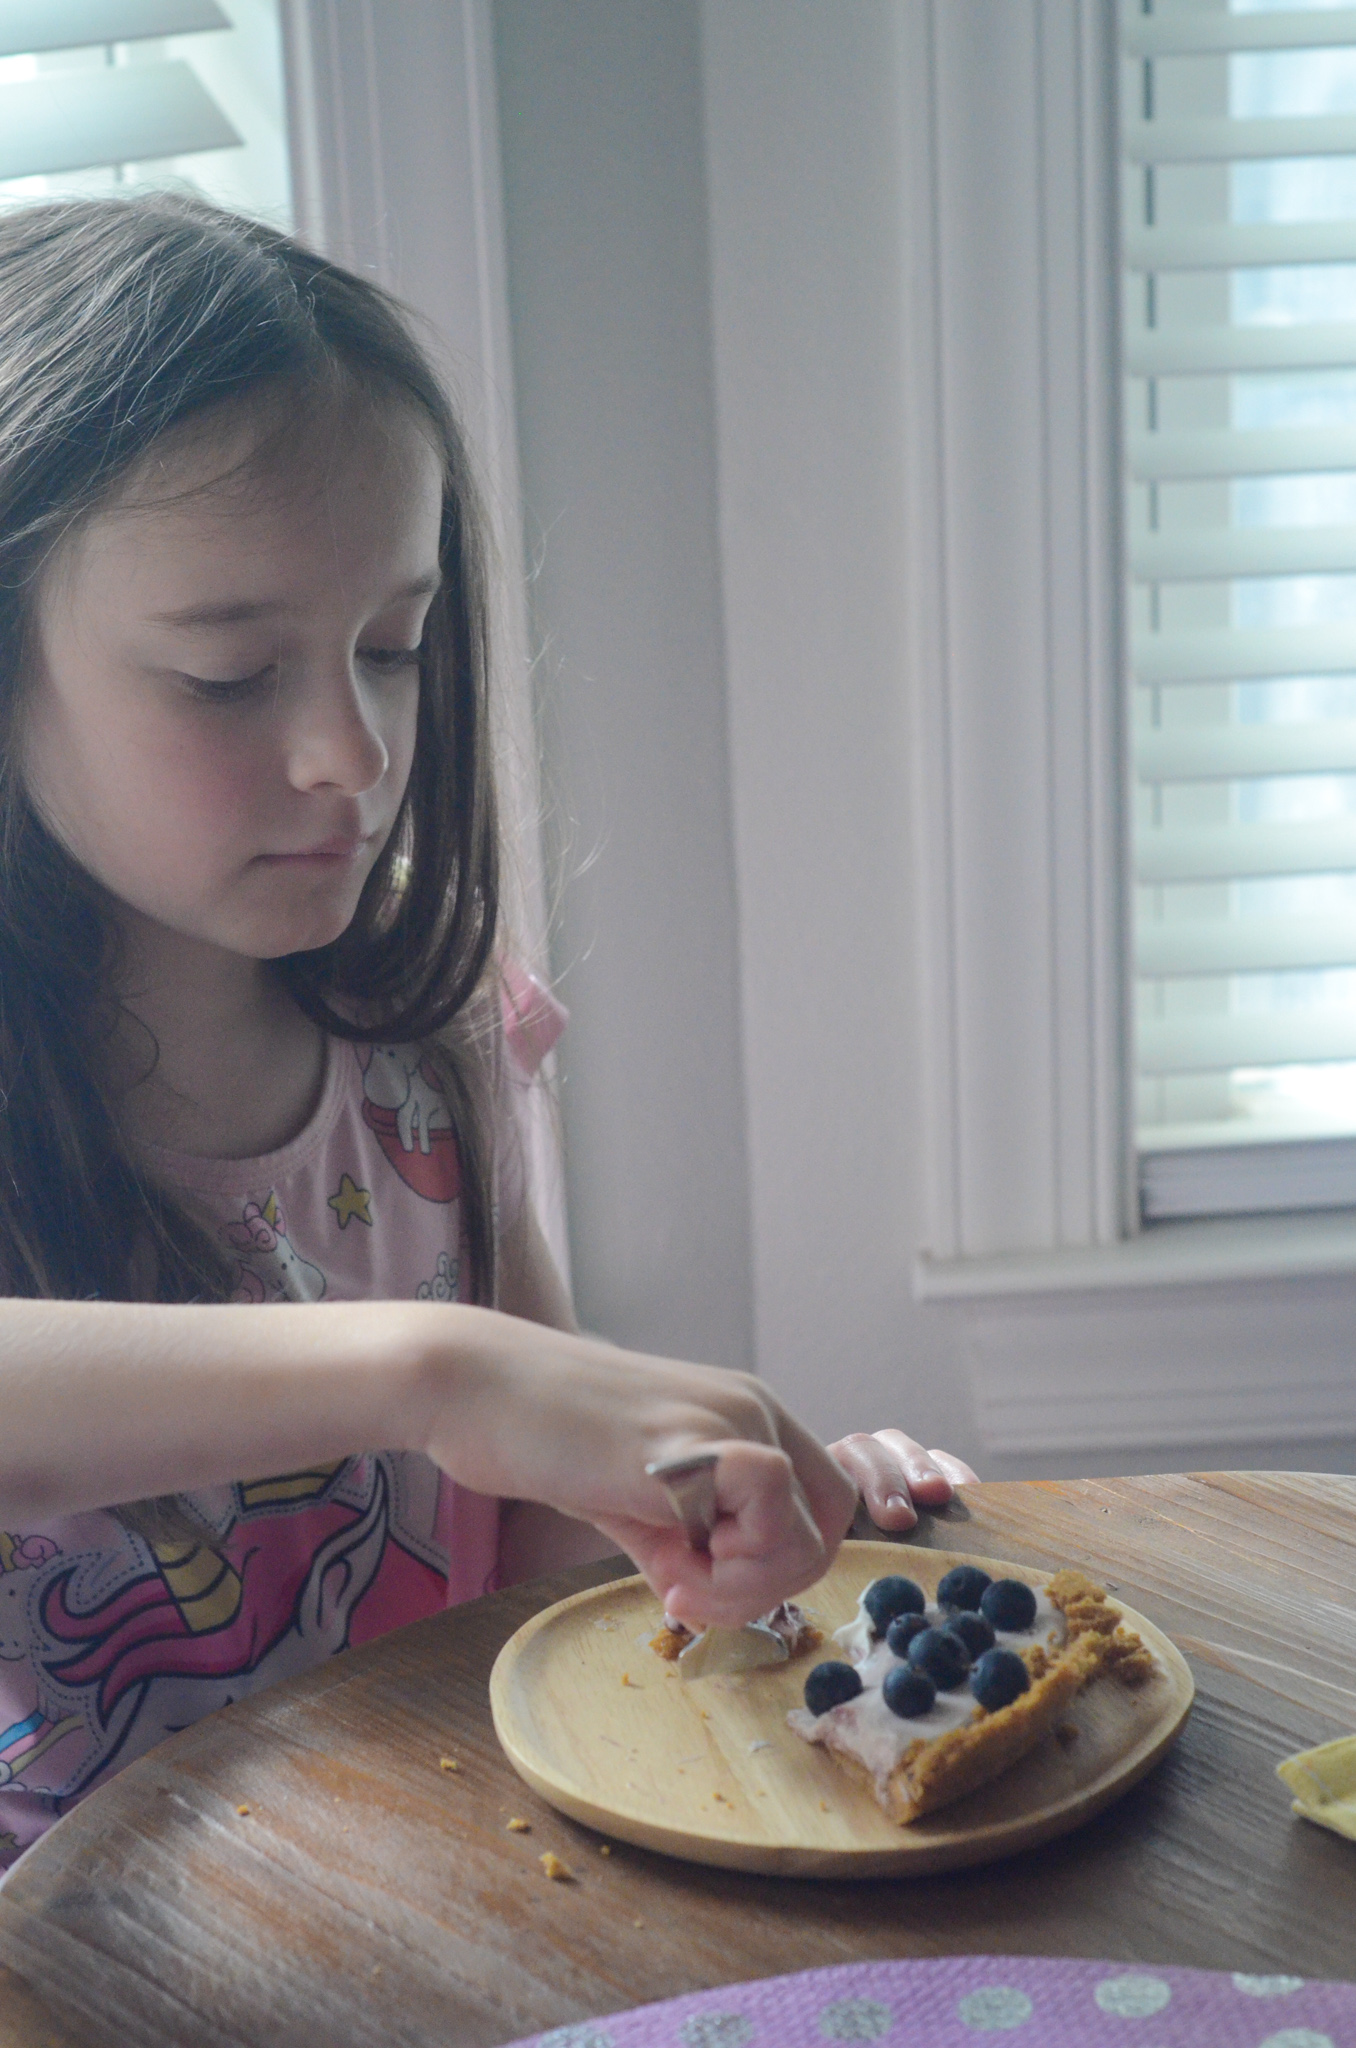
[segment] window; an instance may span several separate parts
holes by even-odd
[[[1137,1127],[1144,1218],[1356,1205],[1356,9],[1261,0],[1135,0],[1122,11],[1126,405],[1133,696]]]
[[[192,190],[229,207],[288,227],[291,217],[278,0],[0,0],[0,204],[58,195],[101,192],[150,184]]]
[[[1356,1124],[1313,1127],[1282,1092],[1356,1058],[1331,980],[1356,961],[1333,905],[1264,909],[1252,886],[1315,878],[1339,900],[1356,870],[1356,816],[1294,818],[1245,807],[1350,789],[1356,755],[1342,755],[1356,712],[1320,696],[1322,715],[1286,696],[1293,678],[1326,692],[1356,674],[1356,505],[1296,512],[1292,475],[1335,493],[1356,469],[1350,313],[1328,301],[1261,320],[1246,291],[1356,279],[1356,191],[1283,193],[1285,178],[1349,176],[1356,140],[1349,51],[1356,50],[1356,8],[1230,7],[1225,0],[1063,0],[1053,7],[918,0],[904,18],[906,657],[914,694],[925,1210],[913,1278],[920,1298],[957,1301],[1356,1269]],[[1138,854],[1249,848],[1295,848],[1289,867],[1166,878],[1131,879],[1132,797],[1138,801]],[[1137,1047],[1172,1050],[1157,1027],[1238,1035],[1135,1089]],[[1258,1048],[1241,1030],[1291,1024],[1282,995],[1318,999],[1307,1043]],[[1319,403],[1328,414],[1283,413],[1269,424],[1243,410],[1248,393]],[[1137,466],[1186,454],[1205,468],[1125,483],[1126,429]],[[1330,953],[1243,953],[1244,941],[1318,939],[1327,916]],[[1138,782],[1129,760],[1129,696],[1138,697]],[[1244,603],[1297,603],[1309,613],[1250,614]],[[1327,752],[1307,759],[1291,751],[1319,736]],[[1172,49],[1172,32],[1212,41]]]

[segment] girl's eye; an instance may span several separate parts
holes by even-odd
[[[227,705],[243,701],[255,694],[274,677],[274,669],[269,666],[249,676],[241,678],[214,679],[185,674],[180,679],[190,695],[205,703]]]
[[[360,649],[360,658],[369,666],[383,672],[391,673],[403,670],[418,670],[421,661],[422,651],[420,647],[391,649]]]
[[[213,679],[182,673],[179,679],[191,696],[202,702],[215,705],[230,705],[245,701],[259,693],[276,678],[276,668],[271,664],[255,673],[241,678]],[[390,649],[361,649],[358,656],[364,665],[381,673],[396,673],[409,670],[419,671],[422,653],[421,647]]]

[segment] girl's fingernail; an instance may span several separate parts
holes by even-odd
[[[885,1505],[888,1512],[896,1513],[910,1510],[911,1504],[906,1497],[897,1492],[888,1496]]]

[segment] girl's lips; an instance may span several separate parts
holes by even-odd
[[[268,862],[291,864],[313,862],[340,864],[356,860],[370,844],[371,834],[358,837],[334,836],[311,847],[297,851],[267,854],[261,857]]]

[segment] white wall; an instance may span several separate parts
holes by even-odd
[[[965,1389],[957,1384],[950,1331],[911,1302],[908,1248],[918,1241],[916,932],[910,895],[909,710],[904,662],[901,189],[894,10],[879,4],[827,9],[815,0],[778,0],[774,35],[767,7],[717,0],[702,11],[729,694],[759,1368],[823,1429],[905,1418],[930,1440],[974,1444]]]
[[[748,1367],[753,1360],[747,1173],[724,676],[699,53],[695,10],[661,0],[501,0],[495,15],[516,396],[532,598],[540,637],[539,694],[547,767],[547,815],[568,879],[552,947],[558,985],[573,1014],[561,1088],[576,1299],[584,1323],[626,1343]]]
[[[741,1363],[750,1359],[822,1431],[893,1420],[971,1456],[990,1473],[1264,1463],[1350,1466],[1356,1449],[1350,1356],[1356,1289],[1347,1278],[1181,1287],[965,1304],[915,1301],[910,1274],[925,1237],[915,693],[902,599],[909,447],[901,397],[905,360],[906,28],[908,0],[495,0],[496,44],[518,420],[552,776],[577,818],[575,850],[595,857],[565,888],[556,947],[574,1014],[564,1092],[573,1257],[584,1318],[617,1338]],[[983,49],[986,0],[952,0]],[[1013,11],[1065,0],[1002,0]],[[1024,517],[1016,496],[995,526]]]

